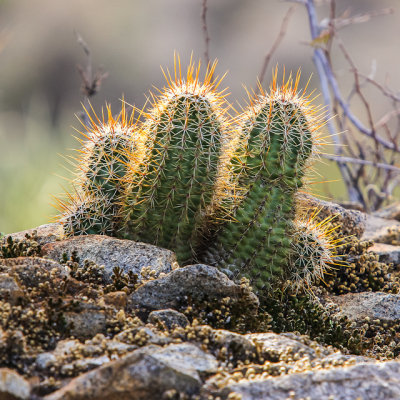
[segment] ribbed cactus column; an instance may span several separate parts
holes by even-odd
[[[241,127],[245,142],[243,148],[238,149],[240,163],[244,167],[238,183],[246,188],[246,192],[236,208],[232,220],[221,227],[214,238],[210,242],[210,246],[204,257],[205,261],[231,271],[236,276],[247,276],[256,289],[261,290],[271,285],[275,278],[282,278],[288,263],[292,249],[295,213],[295,194],[302,185],[302,180],[308,159],[313,151],[314,141],[313,134],[316,128],[316,120],[312,115],[307,98],[296,95],[298,76],[294,85],[291,80],[278,87],[274,79],[269,96],[264,93],[253,99],[250,106],[243,116]]]
[[[88,113],[92,121],[87,133],[82,133],[84,140],[79,139],[83,145],[76,160],[76,177],[73,183],[75,193],[68,195],[66,200],[57,200],[62,213],[57,219],[64,224],[66,233],[71,235],[86,234],[113,234],[120,217],[123,188],[123,178],[126,174],[128,162],[135,157],[139,165],[143,158],[145,137],[143,132],[139,130],[133,122],[133,112],[128,119],[124,104],[118,117],[113,117],[109,105],[107,109],[107,120],[101,120],[95,115],[93,120]]]
[[[131,239],[151,243],[174,250],[179,261],[183,263],[191,259],[193,244],[206,211],[210,205],[217,175],[217,168],[222,144],[228,128],[222,115],[226,106],[224,96],[216,91],[216,85],[212,77],[215,65],[207,70],[204,84],[198,81],[199,67],[195,68],[191,61],[188,70],[186,80],[182,79],[180,70],[175,71],[175,80],[168,79],[169,86],[153,101],[153,107],[144,128],[153,139],[154,144],[149,157],[147,171],[139,182],[129,178],[129,172],[127,180],[134,183],[128,188],[127,211],[128,209],[126,236]]]

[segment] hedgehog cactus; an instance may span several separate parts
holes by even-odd
[[[319,120],[314,116],[314,111],[307,96],[297,94],[299,73],[294,81],[290,78],[279,87],[276,82],[276,73],[268,95],[261,90],[261,94],[252,98],[250,106],[242,117],[241,128],[244,143],[237,151],[237,159],[231,164],[241,164],[242,171],[239,177],[239,186],[246,188],[244,195],[240,198],[232,219],[221,227],[210,241],[210,245],[203,256],[205,261],[231,271],[234,276],[247,276],[258,291],[270,286],[275,278],[281,278],[285,275],[287,266],[293,251],[294,220],[296,215],[295,196],[301,186],[308,160],[314,151]]]
[[[117,223],[120,217],[123,188],[121,180],[126,174],[128,161],[136,157],[138,165],[142,159],[144,135],[133,122],[133,112],[128,119],[124,103],[121,111],[115,119],[112,115],[111,108],[107,105],[107,120],[103,117],[101,121],[94,113],[93,119],[85,109],[91,123],[86,133],[80,132],[84,139],[77,139],[83,144],[79,157],[73,159],[77,172],[73,182],[74,193],[68,195],[66,200],[57,200],[62,213],[57,219],[63,223],[67,234],[77,235],[82,234],[113,234]]]
[[[127,188],[126,207],[127,213],[126,220],[125,237],[151,243],[174,250],[180,262],[188,262],[192,257],[193,243],[197,241],[196,235],[207,211],[210,207],[217,176],[217,169],[223,144],[228,134],[229,127],[223,116],[226,105],[223,92],[216,92],[219,83],[212,78],[216,64],[207,69],[204,83],[199,83],[199,74],[200,64],[196,69],[191,61],[187,71],[186,80],[182,78],[180,64],[175,66],[175,80],[167,76],[168,87],[153,99],[152,109],[143,128],[153,140],[153,144],[148,161],[147,169],[138,182],[136,172],[128,172],[125,180],[130,183]]]
[[[60,201],[62,214],[59,218],[68,234],[102,233],[154,244],[175,251],[179,262],[183,264],[196,260],[206,262],[231,272],[234,277],[247,276],[258,291],[271,287],[275,279],[290,279],[295,290],[306,287],[322,276],[327,264],[332,262],[332,246],[315,225],[298,222],[296,214],[296,194],[303,184],[303,176],[319,141],[317,133],[322,121],[308,95],[296,93],[300,75],[277,84],[277,70],[268,95],[260,88],[260,95],[250,96],[250,106],[235,120],[235,129],[225,113],[230,107],[225,100],[225,90],[217,91],[221,80],[213,79],[216,64],[208,66],[203,84],[199,80],[200,64],[196,68],[192,60],[187,70],[186,78],[182,78],[180,60],[176,58],[174,80],[168,71],[165,75],[168,85],[153,100],[145,121],[139,124],[133,121],[133,114],[128,120],[124,107],[118,117],[113,118],[108,107],[108,121],[93,119],[78,161],[78,175],[74,182],[77,189],[66,201]]]

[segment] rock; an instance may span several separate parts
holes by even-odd
[[[61,279],[65,277],[69,277],[69,273],[68,268],[52,260],[49,260],[37,257],[20,257],[16,258],[0,259],[0,270],[5,271],[10,275],[16,278],[19,283],[27,287],[36,287],[45,282],[49,282],[50,276],[53,283],[57,279]]]
[[[230,395],[230,399],[239,398],[243,400],[256,400],[260,399],[277,400],[290,399],[329,400],[333,399],[338,400],[360,399],[365,400],[394,400],[400,398],[400,362],[386,362],[384,363],[362,363],[352,366],[340,368],[334,368],[327,370],[317,370],[292,374],[271,379],[244,380],[230,384],[218,392],[212,394],[218,395],[225,399]],[[237,397],[233,396],[232,392],[236,393]]]
[[[79,339],[86,339],[91,338],[98,333],[104,333],[106,329],[107,318],[103,309],[94,304],[80,302],[77,312],[68,311],[63,314],[66,324],[66,328],[70,330],[70,334]]]
[[[114,292],[108,293],[103,296],[105,303],[106,304],[110,305],[117,309],[123,309],[126,307],[127,303],[127,296],[126,292],[122,291],[118,291]]]
[[[216,344],[218,346],[219,350],[218,358],[227,361],[236,360],[234,361],[240,360],[245,361],[254,359],[257,355],[257,347],[253,340],[247,335],[241,335],[237,333],[226,330],[220,329],[218,330],[213,330],[211,335],[211,339],[214,345]]]
[[[395,220],[400,221],[400,202],[395,202],[391,204],[372,213],[376,217]]]
[[[340,223],[340,231],[343,236],[355,235],[358,239],[362,236],[366,227],[366,214],[356,210],[349,210],[337,204],[319,199],[307,194],[301,194],[297,196],[300,207],[305,210],[306,214],[310,215],[316,211],[314,210],[320,210],[317,217],[323,219],[337,214],[337,216],[334,221]]]
[[[246,334],[246,338],[250,339],[258,345],[259,351],[263,359],[272,362],[284,361],[289,357],[294,360],[298,360],[304,358],[311,360],[332,354],[335,351],[331,348],[326,348],[313,341],[312,341],[305,337],[301,337],[291,333],[278,334],[271,332],[265,333]]]
[[[0,400],[29,400],[31,391],[30,384],[21,376],[17,373],[10,369],[6,368],[0,368]]]
[[[68,376],[76,375],[79,372],[84,372],[102,365],[110,361],[118,358],[136,349],[136,346],[123,343],[116,340],[106,339],[104,335],[98,334],[92,340],[88,340],[82,343],[78,340],[63,340],[59,341],[55,349],[51,352],[42,353],[37,356],[35,364],[40,371],[58,370],[61,375]]]
[[[176,263],[176,258],[173,252],[148,244],[127,240],[123,240],[101,235],[86,235],[73,237],[66,240],[46,244],[42,249],[42,255],[54,260],[59,261],[65,252],[69,257],[75,249],[76,250],[82,267],[85,259],[89,259],[99,265],[105,265],[104,275],[107,283],[111,283],[111,277],[113,268],[117,266],[121,268],[125,274],[130,271],[136,274],[141,278],[140,274],[142,267],[150,267],[157,275],[171,271],[172,265]]]
[[[0,273],[0,299],[8,302],[14,305],[21,299],[24,298],[24,294],[21,288],[18,284],[14,278],[5,273]]]
[[[130,301],[135,308],[143,308],[149,310],[159,310],[167,308],[177,308],[189,298],[194,303],[201,303],[205,301],[217,301],[222,299],[228,297],[244,302],[241,306],[249,313],[258,308],[258,298],[254,293],[249,292],[243,301],[243,289],[232,281],[224,274],[217,269],[213,267],[201,264],[196,264],[177,269],[162,277],[145,283],[130,295]]]
[[[374,245],[368,249],[368,252],[372,252],[376,253],[379,257],[379,261],[387,264],[392,263],[395,265],[399,265],[400,263],[400,246],[394,246],[389,244],[379,243],[374,243]]]
[[[36,228],[26,230],[10,234],[5,236],[11,236],[13,239],[22,240],[26,239],[27,234],[31,236],[36,232],[36,240],[40,246],[58,240],[62,240],[65,235],[64,230],[62,224],[56,223],[51,223],[49,224],[42,225]]]
[[[124,330],[114,337],[114,339],[121,342],[130,344],[134,343],[139,345],[152,344],[163,346],[172,342],[172,338],[166,335],[154,330],[147,326],[140,326],[142,327],[131,328]]]
[[[187,317],[183,314],[174,310],[170,309],[166,309],[164,310],[154,311],[149,314],[148,321],[155,325],[160,324],[164,326],[169,330],[173,329],[173,328],[178,326],[184,328],[189,324]]]
[[[391,220],[379,218],[368,214],[366,222],[366,227],[361,239],[367,241],[371,240],[375,242],[391,244],[395,244],[399,239],[400,233],[400,222],[395,220]]]
[[[360,293],[350,293],[338,296],[328,296],[329,300],[339,306],[341,310],[340,313],[346,316],[351,320],[356,321],[362,321],[367,317],[372,320],[379,320],[383,322],[395,322],[400,320],[400,295],[383,293],[384,292],[362,292]]]
[[[165,392],[172,390],[184,393],[188,396],[199,393],[202,382],[202,377],[216,372],[218,364],[214,357],[205,353],[192,344],[185,343],[170,345],[164,348],[152,345],[136,350],[117,360],[104,365],[92,371],[86,373],[72,380],[68,385],[53,393],[44,397],[45,400],[91,400],[100,399],[104,400],[153,399],[161,399]]]

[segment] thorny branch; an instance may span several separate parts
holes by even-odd
[[[390,14],[394,11],[390,9],[378,10],[363,14],[352,16],[347,11],[337,18],[335,0],[330,0],[330,17],[318,21],[314,0],[289,0],[290,2],[299,3],[306,7],[311,35],[311,45],[313,49],[313,60],[319,76],[322,94],[327,111],[327,126],[333,140],[335,155],[325,157],[336,161],[345,183],[350,201],[360,203],[366,210],[373,210],[381,206],[383,202],[389,199],[396,185],[389,184],[400,169],[394,165],[399,162],[400,116],[400,97],[387,88],[375,81],[372,73],[368,76],[359,72],[352,58],[338,35],[338,30],[347,26],[368,21],[373,17]],[[332,48],[334,44],[340,49],[349,65],[353,78],[353,86],[346,100],[340,89],[332,64]],[[365,84],[371,84],[385,97],[391,101],[393,109],[376,121],[369,101],[363,92]],[[354,96],[358,97],[362,104],[367,122],[367,126],[354,113],[351,106],[351,101]],[[394,119],[398,120],[396,126],[392,127]],[[352,157],[344,156],[345,151]],[[362,136],[366,136],[367,140],[361,140]],[[340,136],[337,132],[344,132]],[[367,155],[370,160],[366,160]],[[336,116],[333,120],[332,115]]]

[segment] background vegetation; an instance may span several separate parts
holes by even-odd
[[[160,87],[165,83],[159,66],[172,67],[174,50],[178,52],[186,65],[192,52],[195,58],[204,60],[205,43],[203,35],[202,0],[117,0],[56,1],[2,0],[0,7],[0,231],[6,233],[24,229],[48,222],[54,212],[51,205],[51,196],[64,190],[60,186],[69,184],[59,176],[69,176],[69,172],[62,167],[65,163],[58,153],[72,153],[66,149],[78,146],[72,136],[74,132],[72,126],[79,127],[75,114],[80,113],[84,94],[80,91],[81,81],[75,64],[86,65],[86,57],[74,34],[79,31],[91,49],[94,72],[100,66],[110,74],[102,83],[101,89],[91,100],[97,112],[108,101],[116,112],[123,93],[127,102],[141,107],[146,99],[145,95],[153,85]],[[209,53],[211,59],[218,58],[217,74],[230,70],[224,82],[230,89],[229,101],[245,105],[245,92],[242,86],[255,87],[265,57],[270,51],[282,27],[282,21],[292,3],[275,0],[208,0],[207,25],[210,38]],[[373,73],[374,80],[392,89],[400,88],[400,3],[396,0],[383,0],[379,2],[368,0],[337,0],[335,4],[337,16],[364,15],[378,8],[392,8],[393,12],[347,25],[340,30],[340,36],[358,69],[366,75]],[[311,43],[307,13],[302,4],[296,4],[291,14],[281,42],[271,57],[263,85],[268,83],[272,69],[277,63],[289,70],[303,69],[301,86],[306,85],[309,75],[313,73],[309,88],[319,90],[319,80],[312,59],[313,52],[318,43]],[[343,201],[347,196],[335,162],[325,161],[316,167],[322,176],[316,180],[340,180],[312,186],[312,192]],[[344,55],[336,46],[329,50],[341,91],[347,96],[353,88],[354,76]],[[387,112],[389,105],[371,84],[362,91],[369,102],[372,116],[378,119]],[[362,100],[352,102],[352,109],[363,123],[368,123],[368,117],[364,111]],[[329,18],[330,2],[316,2],[319,19]]]

